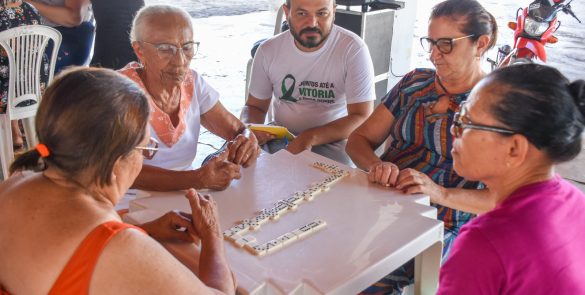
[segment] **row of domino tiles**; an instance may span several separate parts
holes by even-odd
[[[234,241],[234,244],[239,247],[243,247],[256,256],[263,256],[267,254],[270,254],[281,249],[285,246],[305,238],[310,235],[320,230],[326,226],[326,222],[323,220],[317,219],[290,232],[284,234],[274,239],[262,244],[258,244],[253,236],[248,235]]]
[[[251,219],[244,219],[238,224],[223,233],[225,239],[232,241],[237,247],[244,247],[256,255],[262,255],[270,253],[277,249],[280,249],[283,244],[276,241],[294,241],[300,239],[300,235],[293,239],[294,231],[281,236],[266,243],[260,245],[256,243],[256,239],[252,235],[242,236],[251,231],[257,231],[262,225],[270,220],[276,221],[283,215],[290,211],[296,210],[298,206],[304,202],[313,200],[319,193],[329,190],[330,187],[349,174],[349,172],[334,165],[319,162],[315,162],[312,166],[327,173],[331,174],[322,181],[314,184],[304,191],[300,192],[296,192],[286,199],[277,201],[273,207],[260,210],[258,215]],[[302,232],[306,235],[322,228],[326,223],[321,220],[316,220],[295,230],[297,231],[312,224],[316,226],[307,232]]]

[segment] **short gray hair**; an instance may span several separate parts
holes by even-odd
[[[150,5],[142,7],[137,13],[133,20],[132,27],[130,33],[130,41],[133,42],[137,41],[141,41],[143,37],[143,31],[145,24],[147,24],[150,19],[154,17],[159,17],[165,15],[178,15],[183,16],[185,20],[189,23],[190,27],[192,27],[191,17],[188,12],[181,8],[176,6],[170,5],[158,4],[160,5]]]

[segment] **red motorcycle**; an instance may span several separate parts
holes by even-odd
[[[547,58],[546,51],[544,46],[548,43],[554,44],[559,40],[552,34],[559,28],[561,23],[557,18],[557,13],[561,11],[572,16],[580,23],[582,23],[573,12],[570,5],[571,1],[563,5],[564,0],[535,0],[526,8],[519,8],[517,12],[517,22],[508,22],[508,27],[514,31],[514,47],[507,45],[498,48],[498,52],[496,60],[488,59],[491,64],[493,69],[508,65],[518,60],[528,60],[532,61],[536,59],[545,62]]]

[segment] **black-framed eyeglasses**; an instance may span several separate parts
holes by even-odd
[[[141,147],[139,146],[135,147],[135,149],[141,150],[144,157],[144,158],[149,159],[149,160],[153,158],[157,152],[159,143],[155,138],[150,137],[149,141],[147,142],[146,146]]]
[[[166,60],[171,59],[179,52],[179,47],[173,44],[163,43],[153,43],[145,41],[138,41],[140,42],[151,45],[157,50],[158,56],[162,59]],[[182,52],[186,59],[193,59],[198,51],[201,42],[195,41],[190,41],[182,44],[180,48],[180,52]]]
[[[465,129],[473,129],[510,135],[518,133],[509,129],[499,127],[480,124],[474,124],[467,118],[466,114],[466,110],[464,109],[462,104],[460,108],[460,112],[456,112],[454,116],[453,125],[453,133],[455,137],[460,137]],[[463,118],[466,118],[467,123],[463,123]]]
[[[474,33],[466,36],[455,38],[441,38],[434,40],[428,37],[424,37],[420,38],[420,42],[422,47],[425,51],[430,53],[432,49],[433,45],[436,46],[439,51],[444,54],[449,54],[453,49],[453,43],[456,41],[468,38],[475,36]]]

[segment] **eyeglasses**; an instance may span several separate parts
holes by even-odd
[[[162,59],[166,60],[171,59],[179,52],[179,47],[173,44],[163,43],[153,43],[145,41],[138,41],[144,43],[151,45],[157,49],[158,56]],[[180,50],[187,59],[193,59],[197,52],[200,44],[200,42],[191,41],[181,45]]]
[[[146,145],[147,146],[142,147],[138,146],[134,148],[142,151],[144,158],[149,159],[149,160],[153,158],[157,152],[159,143],[156,139],[155,139],[151,137]]]
[[[456,38],[441,38],[434,40],[428,37],[424,37],[420,38],[421,46],[425,51],[430,53],[434,44],[440,52],[444,54],[449,54],[453,49],[453,43],[456,41],[476,36],[473,34],[465,36]]]
[[[463,118],[466,118],[467,121],[469,121],[466,117],[466,110],[464,109],[462,103],[461,107],[460,112],[455,113],[453,123],[453,133],[455,137],[461,137],[462,133],[463,133],[464,129],[473,129],[498,133],[512,135],[518,133],[509,129],[486,125],[474,124],[470,122],[466,123],[463,122]]]

